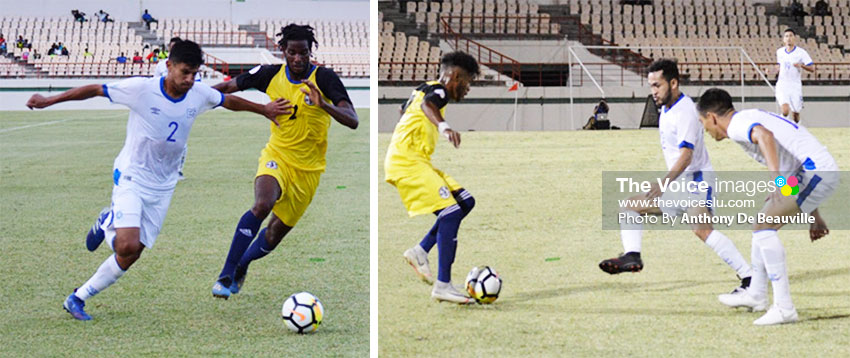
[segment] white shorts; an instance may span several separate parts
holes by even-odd
[[[840,180],[840,176],[834,162],[817,164],[813,161],[807,161],[796,175],[800,184],[799,192],[796,196],[796,202],[801,212],[810,214],[822,204],[827,199],[831,196],[838,186]],[[813,169],[806,170],[807,164]],[[817,166],[824,166],[822,168]]]
[[[140,228],[140,241],[146,248],[152,248],[160,231],[168,209],[174,189],[167,191],[155,191],[144,188],[122,177],[119,184],[113,187],[111,211],[101,226],[105,233],[105,240],[114,251],[113,242],[116,234],[115,229],[136,227]]]
[[[687,212],[692,205],[688,204],[693,203],[698,204],[696,206],[708,206],[709,212],[713,212],[713,204],[716,199],[716,193],[710,185],[706,191],[695,191],[691,192],[685,191],[667,191],[662,194],[660,199],[666,201],[673,201],[675,205],[669,206],[660,206],[659,208],[664,213],[673,216],[678,216]],[[705,181],[709,183],[714,183],[714,179],[713,174],[706,174],[704,179],[702,172],[684,172],[677,181],[683,181],[682,177],[687,176],[690,181],[700,182]],[[709,206],[709,199],[712,205]]]
[[[777,103],[780,107],[784,104],[788,104],[792,112],[800,113],[803,107],[802,89],[796,90],[783,89],[777,86],[775,95]]]

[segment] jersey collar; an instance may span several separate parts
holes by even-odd
[[[784,48],[785,53],[788,54],[789,54],[795,51],[797,47],[795,45],[794,48],[790,51],[791,52],[787,51],[787,47]]]
[[[178,98],[174,98],[168,95],[164,87],[164,81],[165,77],[160,77],[160,87],[161,91],[165,98],[169,100],[174,103],[177,103],[183,100],[188,92],[183,94],[184,95]]]
[[[290,74],[289,69],[287,65],[284,65],[285,69],[285,73],[288,81],[293,84],[301,84],[301,82],[299,81],[294,81],[290,76]],[[305,75],[305,79],[309,78],[312,73],[316,68],[317,66],[313,64],[311,64],[311,66],[306,76]]]
[[[664,109],[664,113],[665,113],[671,109],[673,107],[684,97],[684,93],[680,93],[680,95],[674,104],[672,105],[668,108],[665,105]]]

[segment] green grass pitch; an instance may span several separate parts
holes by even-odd
[[[460,149],[454,149],[442,137],[433,159],[434,165],[454,177],[476,198],[476,207],[461,225],[452,282],[460,285],[469,269],[476,265],[492,265],[505,280],[501,296],[492,306],[459,306],[430,300],[430,287],[417,280],[411,268],[403,261],[402,252],[418,242],[434,222],[432,214],[409,219],[394,187],[383,181],[383,161],[390,135],[379,135],[379,349],[382,356],[552,357],[689,356],[850,356],[850,263],[847,259],[849,231],[835,231],[820,241],[811,244],[806,231],[779,231],[786,248],[792,294],[802,322],[780,327],[755,327],[751,322],[761,315],[722,307],[715,296],[729,291],[739,284],[733,271],[690,231],[649,231],[644,233],[643,256],[645,267],[642,273],[611,276],[598,269],[597,262],[617,255],[622,249],[618,231],[601,230],[600,219],[601,172],[619,170],[666,170],[656,130],[625,130],[615,131],[533,132],[464,132]],[[706,135],[706,142],[715,170],[765,170],[731,141],[716,142]],[[829,149],[842,169],[850,168],[850,128],[818,128],[811,131]],[[751,234],[746,231],[725,231],[749,262]],[[437,273],[437,247],[430,254],[432,272]]]
[[[86,309],[95,319],[90,322],[74,321],[60,306],[71,290],[85,282],[111,252],[106,244],[91,254],[84,248],[85,235],[101,207],[110,204],[112,162],[124,144],[128,111],[50,111],[0,112],[0,274],[4,279],[0,295],[0,357],[135,356],[203,357],[264,356],[365,356],[369,350],[369,171],[369,110],[358,110],[361,125],[355,132],[333,122],[329,134],[328,165],[313,201],[303,218],[272,254],[252,265],[242,292],[226,301],[213,298],[210,291],[226,256],[236,223],[253,202],[253,180],[260,151],[269,138],[268,119],[251,113],[216,110],[198,117],[190,137],[185,180],[178,184],[159,239],[116,284],[88,301]],[[326,310],[325,320],[316,335],[302,336],[287,331],[279,315],[285,297],[299,291],[311,291],[322,301]]]

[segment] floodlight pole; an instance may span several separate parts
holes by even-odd
[[[568,64],[569,84],[570,110],[571,130],[575,129],[574,124],[574,107],[573,88],[573,84],[572,61],[572,51],[570,46],[568,46]]]

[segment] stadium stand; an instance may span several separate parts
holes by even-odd
[[[132,63],[132,57],[137,51],[144,58],[154,49],[162,46],[175,36],[196,41],[205,47],[268,47],[275,53],[280,53],[276,46],[275,34],[282,26],[291,22],[307,22],[316,28],[320,47],[314,54],[316,62],[333,68],[343,77],[369,77],[368,23],[364,21],[280,20],[253,20],[251,25],[239,25],[219,19],[160,19],[159,23],[152,23],[150,32],[141,23],[88,21],[82,23],[76,22],[70,17],[41,17],[14,16],[0,18],[0,33],[7,37],[9,57],[0,61],[0,77],[107,77],[150,76],[157,65],[148,61],[141,63]],[[207,62],[218,65],[202,68],[202,75],[206,78],[213,77],[220,78],[226,76],[228,65],[207,54]],[[24,56],[25,51],[14,46],[14,40],[23,35],[42,56]],[[48,51],[52,45],[62,43],[68,50],[68,56],[57,55],[49,56]],[[119,63],[116,59],[122,52],[127,58],[126,63]],[[261,30],[254,32],[244,29],[253,25]],[[84,55],[86,47],[91,55]]]
[[[568,38],[586,45],[627,46],[630,50],[618,51],[589,50],[611,64],[639,74],[652,58],[669,57],[676,58],[687,81],[706,83],[729,83],[741,81],[741,54],[738,50],[673,48],[668,47],[742,47],[763,72],[771,71],[775,61],[775,50],[781,46],[782,31],[791,26],[799,36],[798,44],[809,52],[816,63],[817,72],[804,74],[804,82],[820,84],[850,82],[850,0],[829,0],[832,16],[814,16],[815,0],[802,1],[805,10],[809,15],[797,19],[786,12],[790,0],[773,1],[691,0],[655,0],[646,5],[633,5],[614,0],[576,0],[563,5],[525,0],[454,0],[449,1],[410,1],[395,9],[395,2],[381,1],[381,44],[379,73],[381,81],[418,80],[429,71],[415,67],[423,60],[434,62],[422,41],[430,41],[432,48],[440,45],[435,40],[445,35],[444,24],[448,24],[452,31],[471,39],[503,39],[540,40]],[[761,76],[748,65],[743,72],[745,82],[761,81]],[[394,16],[395,10],[406,17]]]

